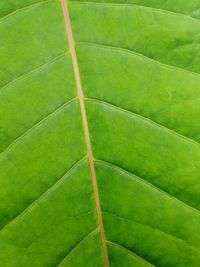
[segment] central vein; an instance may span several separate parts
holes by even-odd
[[[90,167],[92,179],[93,189],[95,197],[95,201],[97,214],[98,224],[99,226],[101,239],[103,255],[104,255],[105,267],[109,267],[109,262],[106,243],[105,234],[103,223],[102,215],[99,197],[96,174],[92,149],[88,124],[85,106],[84,97],[81,81],[77,58],[74,41],[72,29],[70,19],[69,13],[67,5],[66,0],[61,0],[62,7],[65,20],[66,29],[68,38],[70,51],[72,59],[73,66],[75,77],[77,89],[77,92],[80,104],[80,107],[82,119],[84,131],[86,144],[87,148],[88,156]]]

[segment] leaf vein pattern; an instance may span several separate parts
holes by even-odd
[[[18,81],[30,76],[36,72],[38,72],[42,69],[46,67],[47,67],[52,64],[66,55],[67,55],[67,52],[64,52],[59,55],[53,58],[47,62],[43,64],[38,67],[37,67],[30,71],[12,80],[0,88],[0,95],[2,91],[2,90],[8,87]]]
[[[14,140],[14,141],[9,144],[0,154],[0,156],[3,152],[4,153],[8,151],[24,137],[33,131],[33,130],[41,125],[47,120],[53,116],[58,112],[59,112],[68,105],[69,105],[75,101],[76,99],[77,101],[77,97],[76,97],[66,102],[56,109],[50,113],[42,119],[36,123],[34,125],[21,135],[15,139]]]
[[[130,111],[115,105],[110,103],[103,100],[96,99],[92,98],[86,98],[86,100],[93,102],[100,103],[98,104],[104,105],[111,109],[111,108],[119,110],[121,112],[127,113],[129,115],[134,116],[140,119],[145,121],[146,122],[154,125],[158,127],[168,131],[170,133],[174,135],[175,135],[181,139],[184,139],[185,141],[193,143],[195,145],[200,146],[200,143],[196,142],[195,140],[190,138],[175,131],[149,118],[145,117],[142,115],[136,113],[132,111]]]
[[[140,257],[139,255],[123,246],[116,243],[117,242],[109,241],[107,239],[107,243],[112,246],[117,248],[123,251],[124,253],[129,254],[134,257],[136,257],[140,260],[152,267],[152,266],[156,266],[154,265],[153,265],[148,261],[144,258]]]
[[[22,7],[23,8],[19,8],[12,12],[11,12],[8,14],[0,18],[0,23],[19,13],[30,9],[38,5],[39,5],[50,2],[51,1],[53,0],[41,0],[43,1],[38,1],[30,5]]]
[[[99,232],[99,228],[97,228],[91,232],[76,244],[72,249],[64,258],[57,266],[57,267],[61,266],[68,261],[73,254],[89,239],[94,235]]]
[[[192,245],[188,242],[182,238],[181,238],[177,236],[166,232],[162,230],[146,224],[141,222],[134,221],[134,220],[123,217],[115,214],[109,211],[103,210],[102,212],[105,214],[109,214],[109,215],[125,221],[134,223],[145,226],[160,232],[168,236],[178,240],[184,243],[189,247],[193,248],[194,250],[199,251],[199,247]]]
[[[131,50],[127,48],[124,48],[116,46],[106,45],[108,44],[93,43],[84,41],[80,41],[76,43],[82,45],[88,45],[95,46],[101,48],[109,49],[124,53],[128,53],[145,59],[153,62],[166,67],[170,69],[186,72],[188,74],[192,74],[196,76],[199,76],[200,74],[199,72],[196,72],[179,67],[172,65],[167,64],[159,61],[159,60],[154,59],[147,56],[138,52]]]
[[[147,6],[138,4],[130,3],[124,3],[106,2],[101,2],[83,1],[83,2],[76,0],[78,1],[69,1],[73,4],[87,4],[101,6],[103,5],[108,6],[114,7],[112,6],[123,7],[138,7],[143,8],[150,11],[164,13],[174,16],[178,16],[182,18],[186,18],[192,20],[193,20],[198,23],[200,22],[200,20],[190,15],[178,12],[168,10],[164,9]]]
[[[28,212],[34,208],[39,202],[53,191],[63,180],[85,160],[86,160],[87,156],[85,156],[80,160],[75,163],[71,168],[66,171],[64,175],[63,175],[49,188],[35,200],[29,205],[26,207],[17,215],[9,222],[0,229],[0,232],[2,232],[6,230],[8,226],[14,222],[19,219],[23,216]]]
[[[116,165],[107,161],[99,159],[95,159],[96,162],[100,164],[106,165],[110,167],[119,172],[127,174],[130,178],[134,180],[138,180],[143,183],[150,187],[151,187],[155,190],[159,191],[162,194],[168,197],[177,202],[182,206],[189,209],[193,212],[198,214],[199,215],[200,215],[200,211],[197,209],[193,207],[186,203],[174,196],[173,196],[160,188],[149,182],[144,178],[140,177],[137,175],[131,172],[130,172],[122,167]]]

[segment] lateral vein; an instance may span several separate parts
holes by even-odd
[[[60,106],[59,107],[48,114],[43,118],[37,122],[33,125],[27,130],[19,136],[14,139],[10,144],[5,147],[3,151],[0,151],[0,155],[2,155],[6,152],[8,151],[23,138],[30,133],[36,128],[42,124],[58,112],[62,110],[65,107],[73,102],[78,98],[76,97],[74,97]]]
[[[94,235],[98,233],[99,229],[97,228],[91,232],[77,243],[72,249],[64,258],[57,266],[58,267],[60,267],[67,262],[76,251],[85,243]]]
[[[76,167],[80,164],[85,160],[86,160],[86,156],[84,156],[84,157],[72,165],[61,177],[56,180],[54,184],[53,184],[44,192],[39,196],[31,203],[26,207],[18,214],[13,218],[6,224],[0,229],[0,233],[6,230],[8,226],[12,224],[16,221],[18,220],[26,214],[36,206],[37,206],[38,203],[52,192],[53,192],[54,189],[62,183],[62,182],[72,171],[76,169]]]
[[[15,78],[4,85],[0,88],[0,94],[2,93],[3,89],[4,89],[10,86],[10,85],[14,84],[18,81],[28,77],[32,75],[33,74],[38,71],[39,73],[43,68],[47,67],[52,64],[66,55],[68,54],[66,52],[62,52],[64,53],[60,54],[57,56],[51,59],[45,63],[44,63],[29,71],[28,72],[21,75]]]

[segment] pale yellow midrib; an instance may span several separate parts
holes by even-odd
[[[60,0],[62,6],[65,22],[70,51],[72,59],[73,66],[75,77],[77,89],[78,98],[79,98],[81,114],[82,118],[84,132],[88,155],[92,179],[94,195],[95,196],[95,200],[97,215],[98,223],[100,231],[101,240],[104,259],[105,265],[107,267],[109,267],[109,262],[107,248],[104,228],[100,203],[98,188],[95,168],[94,164],[94,160],[91,143],[89,130],[86,112],[85,106],[84,97],[81,81],[78,64],[77,58],[74,41],[72,29],[70,19],[69,13],[67,5],[66,0]]]

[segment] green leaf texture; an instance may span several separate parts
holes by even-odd
[[[176,267],[200,267],[200,59],[200,0],[99,0],[87,1],[43,0],[1,0],[0,5],[0,199],[0,267],[7,267]]]

